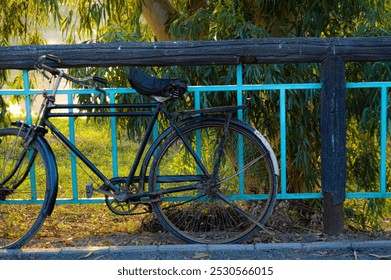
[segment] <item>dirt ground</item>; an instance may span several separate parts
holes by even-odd
[[[290,202],[282,202],[275,206],[273,214],[268,221],[267,226],[275,234],[271,235],[261,231],[244,242],[249,244],[258,243],[285,243],[298,242],[302,243],[328,241],[347,241],[351,242],[358,241],[391,240],[391,227],[390,218],[384,221],[384,229],[381,231],[376,231],[372,229],[364,230],[351,224],[346,223],[344,232],[336,235],[323,234],[322,213],[315,211],[303,204],[299,204]],[[55,234],[39,234],[23,247],[28,248],[49,248],[72,247],[101,246],[131,246],[179,244],[183,244],[183,242],[171,234],[166,232],[152,214],[143,220],[139,228],[130,232],[119,231],[115,229],[102,232],[103,233],[86,234],[87,237],[78,237],[78,232],[91,230],[93,233],[92,225],[82,225],[76,221],[72,223],[68,221],[68,230],[61,230]]]
[[[179,244],[183,244],[183,242],[167,232],[159,233],[136,233],[138,234],[118,233],[114,233],[86,238],[71,238],[65,239],[61,238],[39,239],[34,239],[27,244],[24,248],[48,248],[71,247],[119,246],[133,246],[158,245]],[[245,242],[246,243],[285,243],[298,242],[303,243],[327,241],[347,241],[351,242],[360,241],[387,240],[391,240],[391,232],[357,232],[348,231],[335,235],[329,235],[321,233],[290,232],[284,233],[277,233],[273,236],[261,233],[256,235]]]

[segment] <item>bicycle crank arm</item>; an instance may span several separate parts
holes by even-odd
[[[241,209],[231,201],[224,195],[219,191],[218,191],[214,194],[216,195],[224,202],[231,206],[236,212],[242,215],[266,232],[268,234],[274,236],[272,235],[276,235],[273,232],[266,228],[266,226],[258,221],[253,217],[252,216]]]
[[[86,186],[86,198],[92,198],[94,192],[100,193],[105,195],[109,197],[112,197],[121,202],[126,200],[126,196],[122,195],[117,195],[105,190],[104,190],[100,188],[94,188],[92,184],[93,183],[87,183]]]

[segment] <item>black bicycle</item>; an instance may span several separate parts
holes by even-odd
[[[165,228],[174,235],[189,243],[234,243],[243,241],[259,228],[266,230],[265,223],[272,211],[276,198],[279,169],[275,154],[266,139],[254,128],[232,116],[239,110],[244,110],[247,106],[226,106],[195,110],[168,112],[166,103],[182,96],[187,90],[187,83],[182,79],[163,79],[152,77],[134,68],[129,75],[130,84],[137,92],[153,99],[153,103],[127,104],[55,104],[55,97],[62,78],[83,85],[91,81],[105,84],[105,79],[97,77],[76,78],[52,66],[61,62],[55,55],[44,55],[39,58],[35,66],[46,78],[48,72],[55,81],[52,91],[43,92],[43,101],[36,121],[32,125],[20,121],[12,123],[13,127],[0,129],[0,248],[18,248],[28,242],[39,230],[53,210],[56,202],[58,183],[58,174],[55,156],[45,137],[49,130],[83,162],[101,181],[101,186],[86,185],[87,198],[91,197],[94,192],[104,195],[107,207],[117,215],[135,215],[145,212],[139,209],[151,209]],[[79,116],[130,117],[151,117],[141,144],[127,177],[108,178],[56,128],[50,119],[54,117],[74,117]],[[146,148],[158,118],[165,118],[170,125]],[[61,109],[71,109],[65,113]]]

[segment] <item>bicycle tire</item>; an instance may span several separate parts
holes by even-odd
[[[23,153],[25,146],[26,132],[22,130],[13,128],[0,129],[0,248],[19,248],[31,240],[40,229],[44,223],[48,214],[45,210],[48,203],[45,203],[45,197],[49,194],[48,190],[51,178],[54,178],[49,173],[54,170],[50,170],[49,156],[42,142],[33,140],[27,150],[26,156],[23,157],[20,165],[12,177],[6,182],[3,180],[8,177]],[[34,173],[30,172],[33,167]],[[33,165],[30,164],[33,159]],[[12,195],[8,193],[12,191]]]
[[[257,230],[257,225],[244,216],[237,207],[251,216],[263,226],[271,213],[276,199],[278,170],[276,170],[276,162],[274,153],[270,151],[270,146],[266,147],[264,141],[258,132],[242,122],[235,120],[230,123],[221,159],[218,178],[219,182],[212,192],[205,187],[210,179],[203,176],[191,155],[186,149],[183,142],[178,133],[174,133],[165,140],[154,159],[152,163],[149,179],[149,188],[151,192],[161,191],[160,200],[151,204],[160,223],[171,233],[188,243],[238,243],[247,239]],[[216,150],[223,134],[225,122],[224,118],[198,118],[180,130],[202,160],[209,173],[213,174],[215,164]],[[168,189],[180,186],[186,186],[198,184],[198,189],[171,193],[164,193]],[[186,178],[189,182],[179,179]],[[236,149],[238,145],[244,148]]]

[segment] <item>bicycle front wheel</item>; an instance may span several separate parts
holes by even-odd
[[[26,135],[25,131],[12,128],[0,130],[0,248],[19,248],[30,240],[42,226],[47,216],[42,209],[49,177],[48,159],[40,142],[34,140],[28,147],[25,141]]]
[[[223,119],[215,118],[206,118],[182,128],[182,133],[185,141],[176,133],[168,138],[160,149],[152,164],[149,182],[150,191],[159,193],[160,197],[152,205],[158,219],[167,230],[188,243],[235,243],[243,241],[257,230],[257,225],[264,225],[271,213],[276,198],[277,188],[277,177],[269,150],[254,132],[246,126],[242,125],[237,121],[233,122],[227,127]],[[189,144],[196,155],[192,155],[184,142]],[[199,158],[198,164],[195,158]]]

